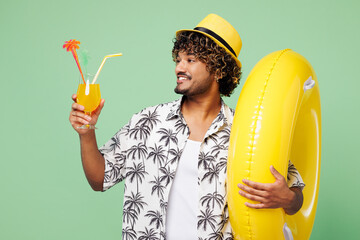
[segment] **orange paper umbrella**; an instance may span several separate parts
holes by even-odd
[[[64,43],[63,48],[66,48],[67,51],[71,51],[78,67],[82,77],[84,84],[85,84],[84,76],[83,75],[79,62],[77,54],[76,49],[80,49],[79,48],[78,44],[80,44],[80,42],[74,39],[70,39],[69,41],[65,41],[65,45]]]

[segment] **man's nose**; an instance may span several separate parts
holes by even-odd
[[[175,69],[175,73],[178,74],[180,72],[186,72],[186,66],[185,61],[179,61],[176,66]]]

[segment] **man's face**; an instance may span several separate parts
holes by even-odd
[[[206,93],[210,90],[212,84],[214,84],[214,77],[206,68],[206,64],[198,60],[193,54],[184,52],[179,52],[179,53],[176,59],[176,66],[175,71],[177,78],[177,85],[174,91],[179,94],[182,94],[186,96],[193,96]]]

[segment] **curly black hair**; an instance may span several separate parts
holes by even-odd
[[[174,41],[174,45],[172,51],[172,57],[175,62],[179,52],[185,52],[194,54],[196,58],[205,63],[209,72],[215,75],[218,80],[219,86],[219,91],[222,96],[230,96],[239,83],[241,75],[241,68],[237,65],[235,60],[224,48],[220,46],[208,37],[198,32],[185,31],[178,34]]]

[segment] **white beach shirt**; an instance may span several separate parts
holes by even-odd
[[[104,191],[124,180],[124,196],[122,226],[122,240],[129,240],[144,239],[161,240],[166,238],[167,210],[171,188],[173,183],[175,174],[187,140],[189,136],[189,129],[181,113],[181,99],[172,102],[149,107],[134,115],[129,122],[122,128],[99,150],[105,159],[105,173],[103,187]],[[232,239],[232,230],[228,216],[226,184],[226,169],[230,133],[234,112],[222,101],[221,110],[207,131],[201,144],[197,162],[198,195],[197,224],[197,239]],[[290,164],[288,174],[288,186],[304,186],[297,170]]]

